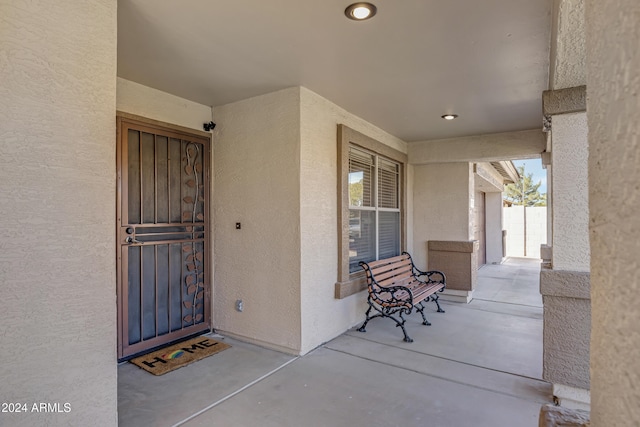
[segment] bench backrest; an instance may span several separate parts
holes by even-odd
[[[367,277],[368,287],[377,286],[384,287],[392,285],[405,283],[413,278],[413,266],[411,258],[409,254],[404,253],[402,255],[377,261],[361,264],[365,270]]]
[[[386,288],[390,286],[407,286],[415,279],[413,275],[413,264],[409,253],[403,253],[402,255],[377,261],[367,263],[361,262],[360,264],[366,273],[369,297],[378,304],[384,307],[396,307],[403,306],[409,309],[412,307],[412,296],[410,292],[402,291],[394,291],[390,292]]]

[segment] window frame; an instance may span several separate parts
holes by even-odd
[[[373,172],[371,182],[370,193],[372,197],[368,205],[356,206],[352,205],[349,197],[350,227],[352,219],[351,214],[354,212],[369,213],[373,213],[375,225],[373,234],[375,241],[373,245],[373,251],[376,259],[386,258],[381,255],[382,248],[381,245],[381,229],[382,217],[384,213],[390,213],[397,214],[398,221],[397,236],[399,237],[397,249],[401,246],[401,219],[402,207],[400,204],[400,194],[401,168],[399,163],[388,158],[365,149],[359,146],[349,144],[349,171],[351,171],[351,165],[352,155],[355,151],[359,155],[370,156],[372,161],[370,165]],[[392,165],[394,176],[393,202],[394,207],[383,206],[385,201],[382,197],[383,185],[384,178],[380,178],[385,169],[384,164]],[[355,271],[351,271],[354,267],[350,259],[350,274],[361,271],[360,267],[356,265]]]
[[[366,279],[364,271],[349,274],[349,187],[348,183],[349,173],[349,147],[354,146],[399,164],[399,192],[401,251],[407,250],[407,222],[406,218],[407,212],[407,155],[404,153],[350,128],[340,123],[337,131],[338,159],[338,277],[335,286],[335,299],[341,299],[366,289]]]

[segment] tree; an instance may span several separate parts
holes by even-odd
[[[505,194],[504,199],[510,202],[514,205],[530,207],[535,206],[546,206],[546,193],[540,194],[538,190],[541,184],[539,180],[537,184],[533,184],[533,173],[525,174],[525,165],[522,165],[517,168],[521,179],[515,183],[505,185]]]
[[[527,237],[526,230],[527,226],[526,217],[526,207],[547,206],[547,197],[546,193],[540,194],[538,190],[541,184],[540,180],[537,184],[533,184],[533,173],[526,174],[524,164],[517,168],[520,177],[519,181],[505,186],[505,192],[504,199],[517,206],[524,206],[523,212],[524,226],[524,256],[527,255],[526,249]]]
[[[363,198],[363,179],[358,180],[360,181],[354,182],[349,182],[350,204],[352,206],[361,206]]]

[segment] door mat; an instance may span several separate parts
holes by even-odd
[[[217,353],[231,347],[230,345],[202,336],[190,340],[182,342],[130,360],[130,362],[143,369],[155,375],[162,375],[166,373],[182,367]]]

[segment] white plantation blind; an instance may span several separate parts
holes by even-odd
[[[401,245],[400,175],[400,164],[354,147],[349,148],[349,192],[350,204],[349,217],[349,271],[353,272],[361,270],[358,264],[361,260],[366,262],[400,255]]]
[[[360,211],[358,210],[350,210],[350,264],[353,264],[354,271],[360,268],[358,264],[361,261],[369,261],[376,258],[375,219],[375,211],[367,210]]]
[[[350,206],[373,206],[373,177],[375,164],[375,160],[374,156],[365,152],[351,148],[349,155],[349,180]]]
[[[399,165],[381,158],[379,158],[378,165],[378,207],[387,208],[398,208],[399,206],[398,194],[399,180]]]
[[[382,259],[398,255],[400,254],[400,212],[391,212],[381,211],[379,214],[379,224],[378,228],[379,234],[379,255],[378,259]]]

